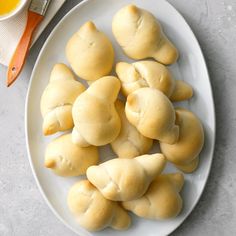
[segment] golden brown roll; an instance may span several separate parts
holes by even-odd
[[[120,81],[116,77],[112,76],[105,76],[91,84],[89,88],[82,94],[76,100],[73,107],[72,112],[74,122],[75,126],[72,132],[72,141],[82,147],[85,147],[90,145],[99,146],[105,145],[115,140],[118,135],[120,131],[121,123],[120,118],[115,108],[114,104],[117,98],[120,88]]]
[[[103,229],[107,227],[111,227],[117,230],[124,230],[128,228],[131,222],[129,215],[127,213],[118,203],[105,199],[99,191],[87,180],[82,180],[73,185],[70,190],[68,194],[67,200],[68,206],[70,210],[75,216],[77,221],[81,226],[90,231],[98,231]]]
[[[87,169],[87,178],[93,185],[97,187],[104,197],[110,200],[117,201],[126,201],[135,199],[141,197],[146,191],[151,182],[161,173],[164,168],[166,163],[165,158],[162,154],[154,154],[150,155],[144,155],[131,159],[116,158],[105,162],[97,166],[92,166]]]
[[[145,194],[141,197],[135,200],[124,202],[122,204],[124,208],[131,211],[140,217],[156,220],[173,218],[177,216],[180,212],[182,208],[182,199],[179,193],[183,186],[184,182],[184,178],[183,174],[179,173],[174,173],[170,174],[164,174],[159,176],[153,181]]]
[[[88,21],[71,37],[67,44],[66,49],[66,55],[69,62],[72,68],[77,75],[81,78],[87,80],[97,80],[103,76],[107,75],[111,72],[114,60],[114,51],[111,43],[107,36],[102,32],[97,29],[93,22]]]
[[[182,101],[191,98],[193,94],[193,90],[191,86],[187,83],[181,80],[175,80],[170,72],[167,67],[157,62],[148,60],[141,61],[135,62],[131,64],[124,62],[120,62],[116,64],[116,72],[118,76],[121,81],[121,87],[122,93],[126,96],[140,88],[147,87],[154,88],[159,90],[165,94],[172,102],[178,101]]]
[[[177,60],[178,56],[178,52],[174,45],[171,43],[164,33],[160,24],[154,16],[149,12],[134,5],[127,5],[118,11],[113,18],[112,25],[112,29],[114,36],[126,55],[133,59],[143,59],[151,57],[163,64],[172,64]]]
[[[126,117],[124,109],[125,109],[123,102],[119,100],[117,100],[115,105],[116,109],[119,114],[121,121],[121,129],[119,134],[115,140],[111,143],[111,146],[113,150],[117,155],[118,157],[123,158],[133,158],[147,153],[151,147],[153,142],[153,140],[145,137],[139,133],[135,127],[129,123]]]
[[[176,111],[177,118],[177,122],[176,122],[179,126],[180,131],[179,132],[179,137],[178,141],[174,144],[170,145],[166,143],[160,142],[160,147],[162,152],[166,157],[169,161],[176,165],[177,167],[185,172],[193,172],[197,168],[199,160],[198,156],[202,149],[204,142],[204,133],[202,125],[200,121],[195,114],[185,109],[181,108],[177,108]]]
[[[77,176],[85,174],[88,167],[94,165],[98,163],[99,157],[97,147],[92,146],[86,147],[80,147],[77,145],[72,143],[71,133],[67,134],[64,134],[49,143],[46,149],[45,158],[45,167],[50,168],[55,174],[66,177],[71,176]]]
[[[175,85],[175,87],[172,94],[171,93],[170,99],[171,101],[176,102],[185,100],[190,99],[193,95],[193,90],[191,86],[189,84],[182,80],[176,80]]]
[[[85,87],[79,82],[75,79],[73,74],[67,66],[63,64],[56,64],[53,68],[50,76],[50,80],[42,95],[41,100],[41,111],[43,118],[43,131],[44,135],[50,135],[55,133],[59,131],[63,131],[67,130],[72,129],[74,124],[72,118],[72,106],[75,100],[78,96],[80,94],[85,90]]]
[[[126,116],[129,122],[136,127],[139,132],[146,137],[153,139],[159,140],[163,142],[171,144],[175,143],[178,139],[179,133],[179,127],[175,123],[175,111],[171,103],[168,98],[163,93],[156,89],[147,87],[145,88],[141,88],[130,94],[127,98],[125,109]]]

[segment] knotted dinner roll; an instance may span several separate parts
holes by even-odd
[[[204,142],[204,133],[202,125],[200,121],[196,116],[196,115],[189,111],[185,109],[181,108],[176,109],[177,120],[176,122],[179,126],[179,137],[178,141],[174,144],[170,145],[166,143],[160,142],[160,147],[162,152],[170,162],[174,163],[177,167],[185,172],[193,172],[197,168],[198,164],[198,156],[202,149]]]
[[[131,159],[126,159],[118,158],[107,161],[97,166],[92,166],[87,169],[87,178],[93,185],[97,187],[104,197],[110,200],[117,201],[127,201],[131,200],[136,199],[142,196],[146,191],[151,182],[161,173],[164,168],[166,163],[165,158],[162,154],[154,154],[150,155],[144,155]]]
[[[103,229],[107,227],[111,227],[117,230],[124,230],[128,228],[131,222],[130,216],[127,213],[118,203],[105,199],[99,191],[87,180],[82,180],[73,185],[69,191],[67,199],[68,206],[70,210],[75,216],[78,223],[83,227],[90,231],[98,231]]]
[[[145,61],[139,61],[131,64],[124,62],[120,62],[116,64],[116,72],[118,76],[121,81],[122,88],[122,93],[126,96],[138,89],[144,87],[156,88],[162,92],[168,97],[169,97],[171,101],[180,101],[188,99],[192,97],[193,93],[192,87],[185,82],[181,80],[175,80],[170,72],[167,67],[159,63],[154,61],[147,60]]]
[[[117,100],[115,105],[116,109],[119,114],[121,121],[121,130],[119,134],[115,140],[111,143],[111,146],[114,152],[121,158],[133,158],[147,153],[151,147],[153,142],[152,139],[147,138],[140,134],[134,126],[129,123],[126,117],[124,109],[125,109],[123,102],[119,100]]]
[[[43,118],[43,131],[44,135],[48,135],[53,134],[59,131],[63,131],[68,130],[73,128],[73,123],[72,116],[71,112],[73,104],[78,95],[82,93],[86,89],[79,81],[75,80],[74,76],[70,70],[66,65],[62,64],[56,64],[53,68],[50,76],[50,80],[42,95],[41,100],[41,111]]]
[[[149,12],[134,5],[129,5],[124,7],[117,12],[113,18],[112,25],[112,30],[115,37],[117,41],[122,48],[126,55],[133,59],[143,59],[151,57],[163,64],[172,64],[177,60],[178,56],[178,52],[174,45],[167,38],[162,30],[161,26],[155,17]]]
[[[130,94],[127,98],[125,109],[126,116],[129,122],[136,127],[139,132],[146,137],[153,139],[159,140],[163,142],[171,144],[175,143],[178,139],[179,133],[179,127],[175,123],[175,111],[172,104],[169,100],[163,93],[156,89],[152,88],[141,88]]]
[[[67,44],[66,49],[66,55],[69,62],[72,68],[77,75],[81,78],[87,80],[96,80],[103,76],[108,75],[112,69],[113,64],[114,60],[114,51],[112,45],[110,41],[105,34],[97,29],[93,22],[89,21],[84,24],[70,39]]]
[[[182,80],[176,80],[175,83],[175,87],[173,92],[170,97],[170,100],[174,102],[182,101],[185,100],[190,99],[193,95],[193,90],[191,86],[189,84]]]
[[[116,77],[112,76],[107,76],[93,82],[90,87],[82,94],[77,98],[74,104],[72,111],[73,118],[75,126],[72,133],[72,141],[82,147],[85,147],[90,145],[99,146],[105,145],[112,142],[118,135],[120,131],[121,123],[119,116],[115,108],[114,104],[117,98],[120,88],[120,81]]]
[[[55,174],[66,177],[69,176],[77,176],[85,174],[88,167],[92,165],[97,165],[99,157],[97,147],[91,146],[83,148],[77,145],[72,143],[71,133],[65,134],[55,139],[49,143],[46,149],[45,158],[45,167],[50,168]]]
[[[124,95],[126,96],[140,88],[144,87],[148,87],[155,88],[163,92],[168,98],[172,93],[174,89],[175,84],[175,80],[173,79],[171,74],[167,68],[163,65],[157,62],[153,61],[139,61],[131,64],[124,62],[120,62],[116,64],[116,72],[121,82],[122,87],[121,88]]]
[[[179,193],[183,186],[184,182],[184,178],[183,174],[179,173],[173,173],[171,174],[164,174],[159,176],[153,181],[145,194],[141,197],[135,200],[124,202],[122,204],[124,208],[131,211],[140,217],[157,220],[163,219],[167,219],[175,217],[179,214],[182,208],[182,199]]]

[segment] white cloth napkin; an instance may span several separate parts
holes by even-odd
[[[18,15],[11,19],[0,22],[0,63],[6,66],[8,66],[8,65],[17,45],[24,31],[27,19],[27,11],[28,7],[26,5],[26,8]],[[48,24],[65,1],[66,0],[52,0],[46,13],[45,17],[36,30],[33,37],[31,46],[32,45],[33,45],[44,29]]]

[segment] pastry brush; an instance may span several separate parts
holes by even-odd
[[[7,86],[9,87],[18,77],[25,63],[26,58],[28,54],[32,36],[35,30],[40,23],[43,19],[48,7],[51,0],[32,0],[29,7],[28,11],[28,15],[27,22],[24,32],[14,53],[12,57],[8,68],[7,77]]]

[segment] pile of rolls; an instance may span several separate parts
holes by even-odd
[[[193,90],[191,86],[182,80],[176,80],[167,66],[176,62],[179,56],[178,50],[165,34],[158,20],[148,11],[133,5],[128,5],[119,10],[114,16],[112,22],[112,32],[123,53],[134,61],[133,63],[121,62],[115,63],[115,54],[111,40],[90,21],[83,24],[67,43],[65,51],[69,66],[62,63],[56,64],[52,69],[49,82],[41,97],[41,111],[43,119],[42,128],[44,135],[50,135],[60,132],[65,132],[50,142],[46,148],[45,155],[45,166],[59,176],[68,177],[86,175],[87,179],[79,181],[72,186],[68,193],[67,203],[70,211],[81,226],[91,231],[97,231],[109,227],[118,230],[127,229],[131,223],[131,218],[128,211],[140,217],[156,220],[169,219],[177,216],[181,211],[183,203],[180,193],[184,183],[184,173],[191,173],[197,169],[199,162],[199,155],[204,145],[204,132],[201,122],[193,112],[181,107],[175,108],[173,103],[190,99],[193,95]],[[102,163],[99,160],[99,147],[109,145],[117,157]],[[172,173],[163,173],[167,162],[172,163],[179,171]],[[160,153],[148,154],[154,142],[158,142],[160,146]],[[88,83],[87,88],[77,80],[76,76]],[[110,75],[114,67],[116,74]],[[122,99],[118,98],[121,94]]]

